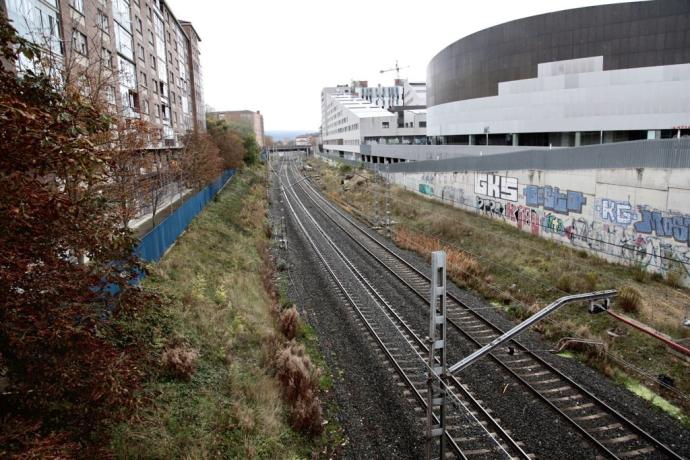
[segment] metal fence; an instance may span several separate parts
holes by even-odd
[[[690,138],[651,140],[635,141],[548,150],[531,150],[501,154],[456,158],[442,160],[422,161],[390,164],[390,172],[418,173],[423,172],[474,171],[525,170],[531,169],[538,170],[610,169],[625,168],[690,168]]]
[[[235,169],[228,169],[217,180],[187,200],[176,210],[143,237],[135,252],[141,259],[150,262],[159,260],[186,229],[190,223],[206,205],[223,187],[232,177],[235,173]]]

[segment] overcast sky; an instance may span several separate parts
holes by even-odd
[[[614,2],[591,0],[485,0],[477,1],[445,0],[343,0],[166,0],[178,19],[191,20],[201,37],[202,63],[206,104],[217,110],[259,110],[264,113],[265,130],[294,130],[317,131],[320,124],[320,91],[322,87],[348,83],[352,80],[368,80],[370,84],[392,84],[396,72],[380,74],[379,70],[393,68],[397,58],[402,66],[401,77],[416,81],[425,81],[427,63],[434,55],[457,39],[490,26],[532,15],[564,9]]]

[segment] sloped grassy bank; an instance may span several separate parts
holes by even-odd
[[[133,419],[115,429],[112,446],[116,456],[122,458],[286,458],[307,457],[324,442],[320,437],[321,411],[318,396],[319,371],[299,344],[288,340],[282,329],[276,294],[270,287],[272,269],[267,250],[270,234],[267,219],[266,187],[261,168],[241,172],[197,218],[160,263],[152,266],[144,287],[160,292],[168,301],[164,307],[142,318],[130,318],[125,325],[134,334],[146,336],[153,350],[155,369],[141,396],[144,402]],[[285,383],[297,381],[300,386],[288,388]],[[301,392],[310,392],[308,399]]]

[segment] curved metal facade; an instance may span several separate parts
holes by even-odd
[[[599,56],[604,56],[604,70],[611,70],[690,63],[690,0],[656,0],[589,7],[550,13],[513,21],[486,29],[458,40],[443,50],[432,59],[427,68],[427,102],[429,107],[450,102],[497,95],[499,82],[537,77],[538,64],[549,62]]]

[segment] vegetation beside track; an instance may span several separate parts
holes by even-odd
[[[303,419],[302,432],[293,428],[300,415],[297,407],[309,414],[320,411],[318,398],[307,401],[298,393],[297,402],[287,397],[288,391],[281,381],[281,376],[295,376],[279,366],[279,354],[298,367],[303,388],[308,388],[320,373],[307,356],[318,351],[313,348],[297,357],[291,353],[302,346],[288,340],[283,332],[273,281],[272,263],[268,252],[270,229],[268,225],[265,181],[261,169],[255,168],[242,171],[196,219],[160,263],[152,266],[144,283],[147,288],[161,292],[169,301],[164,307],[145,317],[134,318],[125,324],[132,334],[147,336],[158,357],[158,364],[152,378],[146,383],[142,397],[149,402],[141,406],[134,418],[116,428],[111,446],[118,458],[304,458],[323,449],[327,439],[319,435],[321,420]]]
[[[390,193],[390,212],[395,223],[395,241],[401,247],[413,250],[426,258],[431,250],[443,248],[453,256],[449,271],[455,283],[479,293],[514,320],[522,320],[557,298],[569,293],[616,288],[624,293],[616,308],[625,308],[625,314],[644,322],[674,338],[689,338],[690,332],[681,326],[681,319],[690,299],[690,291],[677,286],[674,280],[649,275],[639,268],[610,263],[596,256],[523,232],[503,222],[460,209],[393,186]],[[563,310],[538,326],[538,330],[556,345],[562,338],[577,337],[600,343],[594,346],[571,342],[566,349],[579,359],[596,368],[637,394],[643,396],[690,427],[690,382],[687,378],[690,368],[690,363],[656,340],[616,321],[608,315],[589,315],[584,308],[571,307]],[[361,218],[372,219],[376,199],[381,203],[379,213],[383,210],[383,189],[368,170],[354,170],[349,166],[332,167],[321,161],[315,160],[309,162],[324,193],[345,208]],[[665,388],[655,381],[661,374],[673,379],[675,388]]]

